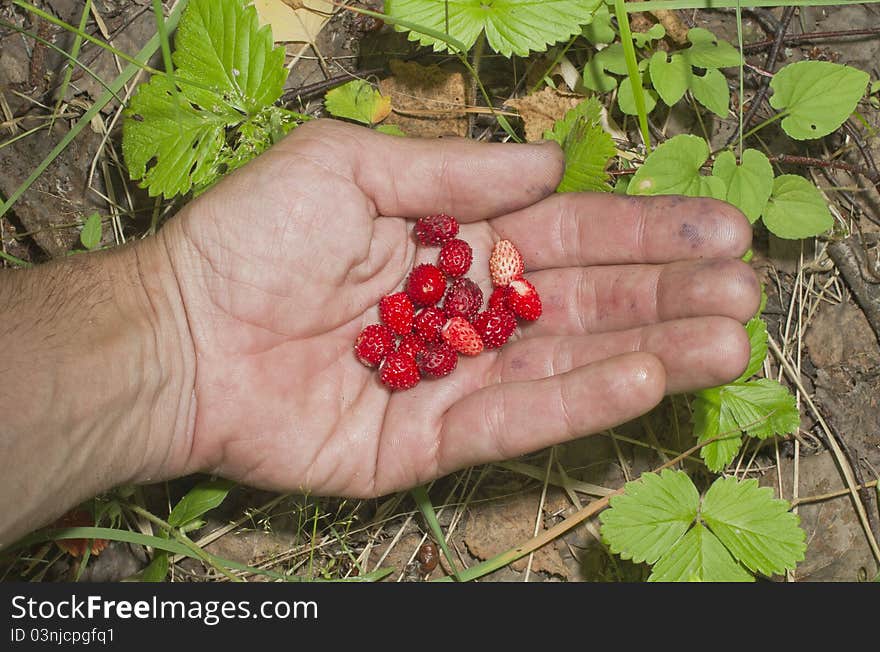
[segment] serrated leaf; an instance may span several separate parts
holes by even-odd
[[[621,80],[617,98],[618,100],[618,105],[622,112],[628,115],[638,115],[638,110],[636,106],[632,85],[629,76]],[[645,109],[646,113],[652,112],[656,105],[656,92],[651,89],[642,88],[645,101]]]
[[[737,165],[735,155],[729,151],[722,152],[716,158],[712,175],[719,178],[724,182],[726,189],[723,199],[740,209],[753,224],[765,209],[773,188],[773,171],[772,166],[764,154],[754,149],[748,149],[743,152],[741,165]]]
[[[697,524],[662,557],[653,568],[648,582],[753,582],[755,578],[739,564],[716,536],[701,524]]]
[[[746,330],[749,337],[750,347],[750,359],[747,367],[737,382],[747,380],[759,372],[767,355],[768,349],[768,336],[766,324],[759,316],[755,316],[746,325]]]
[[[759,379],[753,381],[732,383],[722,387],[722,412],[729,414],[739,427],[751,436],[765,438],[775,435],[790,434],[796,432],[800,424],[800,417],[794,396],[783,386],[776,381],[769,379]]]
[[[713,388],[697,392],[693,406],[693,413],[694,433],[697,438],[698,443],[703,443],[720,436],[720,438],[705,445],[700,448],[700,454],[711,471],[720,472],[732,461],[741,448],[742,440],[740,429],[728,412],[722,410],[721,388]]]
[[[91,250],[95,249],[100,245],[102,236],[102,221],[99,213],[92,213],[87,219],[80,233],[80,242],[86,249]]]
[[[268,27],[260,28],[255,9],[241,0],[191,0],[178,26],[173,57],[177,82],[166,76],[155,75],[148,83],[141,86],[129,105],[123,131],[123,152],[132,178],[141,182],[151,196],[163,195],[169,197],[187,192],[195,185],[206,184],[218,176],[217,159],[228,131],[251,118],[280,97],[287,74],[283,48],[273,48],[271,31]]]
[[[355,80],[330,90],[325,97],[325,107],[329,113],[335,117],[353,120],[368,125],[374,125],[385,119],[391,112],[391,97],[383,95],[368,82],[361,80]]]
[[[690,88],[695,99],[701,104],[717,115],[722,118],[727,117],[730,101],[730,93],[725,76],[718,69],[710,69],[702,76],[694,74],[690,79]]]
[[[867,73],[848,66],[822,61],[800,61],[786,66],[776,73],[770,83],[773,94],[770,100],[771,107],[787,112],[781,123],[783,130],[791,137],[800,140],[818,138],[829,134],[841,126],[854,111],[858,102],[864,94],[870,78]]]
[[[672,106],[680,100],[690,85],[690,79],[692,75],[691,66],[682,55],[675,53],[670,59],[666,52],[658,51],[653,54],[650,60],[649,68],[652,84],[660,97],[668,106]]]
[[[219,479],[201,482],[192,489],[176,504],[168,518],[168,523],[174,527],[181,527],[193,521],[221,504],[235,483],[225,480]]]
[[[601,0],[495,0],[488,2],[480,0],[385,0],[385,10],[390,17],[403,19],[412,24],[448,34],[470,48],[484,28],[489,47],[508,58],[513,54],[525,56],[531,51],[544,51],[548,45],[564,40],[578,33],[600,4]],[[408,38],[439,51],[447,50],[447,44],[433,37],[411,31]],[[399,25],[394,27],[399,31],[409,31]]]
[[[611,18],[608,6],[602,2],[594,13],[590,22],[582,28],[582,34],[587,40],[594,44],[605,44],[612,43],[616,37],[616,33],[612,26]]]
[[[221,99],[245,113],[254,113],[280,98],[287,75],[284,65],[284,48],[274,48],[271,29],[267,26],[261,28],[255,8],[240,0],[191,0],[186,12],[182,18],[175,39],[176,49],[173,58],[179,78],[193,80],[211,88]],[[188,94],[197,100],[202,89],[187,88]]]
[[[636,173],[628,188],[628,193],[632,195],[651,195],[678,194],[690,196],[706,196],[723,197],[725,190],[723,182],[717,178],[700,175],[700,170],[709,157],[709,149],[705,140],[693,135],[683,134],[674,137],[658,146],[648,157]]]
[[[612,138],[603,128],[601,122],[602,106],[596,98],[589,98],[567,112],[563,119],[556,121],[553,129],[544,133],[544,138],[556,141],[563,149],[565,157],[565,173],[556,192],[582,192],[586,191],[605,192],[610,191],[609,176],[606,171],[609,162],[617,152]]]
[[[701,28],[693,28],[688,31],[687,38],[692,45],[688,48],[681,51],[690,64],[697,67],[710,69],[739,66],[741,61],[740,53],[729,43],[718,38],[708,30]]]
[[[769,575],[794,569],[797,562],[802,560],[806,549],[804,532],[799,526],[799,518],[789,511],[790,507],[786,501],[775,499],[770,488],[758,486],[757,480],[738,481],[733,477],[717,479],[706,493],[702,503],[701,516],[711,530],[741,564],[754,571]]]
[[[612,497],[610,501],[611,507],[600,514],[602,536],[613,552],[636,562],[655,563],[686,531],[696,516],[699,504],[699,494],[688,476],[682,472],[666,469],[659,475],[652,473],[643,473],[638,481],[627,483],[624,494]]]
[[[822,195],[813,183],[802,177],[795,175],[782,175],[774,179],[771,195],[762,215],[764,223],[770,231],[781,238],[796,239],[811,237],[828,231],[835,222]]]

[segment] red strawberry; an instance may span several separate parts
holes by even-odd
[[[496,287],[493,291],[488,301],[488,309],[510,311],[507,298],[509,291],[509,287],[503,286],[505,287]]]
[[[448,375],[455,369],[457,365],[458,353],[450,346],[443,342],[429,345],[422,351],[416,355],[416,362],[420,371],[424,376],[441,377]]]
[[[496,310],[490,309],[477,315],[473,322],[473,326],[487,349],[498,348],[504,345],[513,333],[517,325],[516,319],[512,313],[506,310]]]
[[[453,239],[446,243],[441,249],[439,256],[438,265],[448,276],[457,277],[461,276],[467,272],[471,265],[473,257],[472,249],[468,243],[460,239]]]
[[[359,360],[368,367],[375,367],[384,359],[387,354],[393,351],[394,345],[394,333],[388,326],[380,324],[373,324],[366,327],[358,336],[355,343],[355,352]]]
[[[512,281],[510,285],[510,291],[508,294],[508,303],[511,309],[516,316],[524,320],[533,321],[537,319],[542,313],[542,304],[538,293],[534,286],[528,281],[522,278],[517,278]]]
[[[412,331],[412,327],[414,312],[414,308],[410,299],[405,292],[399,292],[383,297],[379,303],[379,309],[381,320],[395,332],[400,335],[404,335]]]
[[[453,281],[446,293],[443,305],[443,310],[448,318],[462,317],[469,321],[473,319],[482,307],[483,299],[483,294],[479,287],[471,280],[467,278],[460,278]]]
[[[420,218],[416,223],[414,230],[417,241],[424,246],[441,246],[456,237],[458,233],[459,226],[454,217],[442,213],[440,214]]]
[[[414,358],[406,353],[394,352],[388,354],[382,363],[379,370],[381,382],[390,388],[396,390],[405,390],[413,387],[420,381],[420,374]]]
[[[421,264],[414,268],[410,275],[406,291],[412,301],[417,304],[427,306],[435,305],[443,296],[446,286],[446,278],[444,273],[436,266],[429,264]]]
[[[421,310],[415,315],[414,322],[414,332],[419,335],[424,342],[433,342],[439,340],[441,335],[441,330],[447,319],[444,312],[440,309],[435,307],[429,307]]]
[[[500,240],[494,247],[490,257],[489,263],[491,278],[494,286],[501,287],[509,285],[512,280],[520,276],[524,273],[524,262],[522,256],[516,247],[509,240]]]
[[[397,348],[397,353],[405,353],[415,358],[417,354],[425,349],[426,345],[420,336],[414,332],[403,336],[400,341]]]
[[[461,317],[453,317],[443,326],[442,337],[446,343],[461,354],[471,356],[475,356],[482,352],[483,348],[483,343],[479,335],[474,328],[468,321]]]

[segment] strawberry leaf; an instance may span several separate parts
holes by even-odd
[[[694,433],[699,444],[718,438],[700,447],[700,454],[711,471],[718,472],[724,469],[734,458],[742,446],[741,430],[729,412],[722,409],[721,387],[701,391],[696,394],[693,406],[693,415]]]
[[[548,45],[561,41],[581,32],[581,25],[589,22],[602,0],[494,0],[488,3],[484,0],[386,0],[385,9],[389,16],[405,20],[409,23],[447,34],[470,48],[484,29],[490,48],[508,58],[513,54],[525,56],[531,51],[545,51]],[[407,38],[439,51],[447,50],[449,45],[438,39],[412,30]],[[408,31],[403,26],[394,26],[399,31]]]
[[[250,120],[280,97],[287,74],[283,48],[274,48],[269,27],[260,28],[254,7],[242,0],[191,0],[180,22],[175,41],[174,76],[154,75],[150,82],[141,86],[126,112],[123,133],[123,151],[130,176],[146,188],[151,196],[163,195],[169,197],[187,192],[195,185],[205,187],[220,175],[219,160],[228,133]]]
[[[558,187],[556,192],[581,192],[585,191],[606,192],[610,191],[609,176],[606,171],[609,161],[615,156],[616,150],[612,137],[603,129],[601,122],[602,107],[596,98],[589,98],[567,112],[563,119],[556,121],[553,129],[544,133],[544,138],[556,141],[563,149],[565,157],[565,171],[563,179]]]
[[[746,325],[746,330],[749,337],[750,345],[750,359],[746,369],[737,381],[743,381],[747,380],[758,373],[762,367],[768,351],[768,336],[766,324],[761,318],[756,316],[749,321]]]
[[[335,117],[350,119],[368,125],[374,125],[385,119],[391,113],[391,98],[383,95],[370,84],[362,80],[355,80],[342,85],[329,91],[325,97],[325,106],[328,112]]]
[[[645,472],[638,481],[626,483],[624,494],[612,497],[610,501],[611,508],[600,515],[602,537],[614,552],[637,563],[645,561],[653,564],[684,535],[696,517],[699,504],[699,495],[694,485],[685,473],[666,469],[660,475]]]
[[[647,581],[657,582],[754,582],[754,577],[743,568],[733,557],[730,552],[714,534],[701,524],[697,524],[686,535],[676,542],[654,567]]]
[[[738,481],[733,477],[717,479],[707,492],[703,500],[701,516],[711,530],[738,561],[753,571],[768,575],[794,569],[797,562],[803,560],[806,547],[804,531],[799,527],[799,517],[789,511],[790,507],[786,501],[774,498],[772,489],[758,486],[757,480]]]

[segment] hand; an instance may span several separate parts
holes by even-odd
[[[288,138],[188,206],[162,230],[187,317],[195,363],[188,427],[181,430],[159,475],[172,476],[203,469],[261,487],[329,495],[372,496],[410,487],[469,465],[511,457],[602,430],[646,413],[667,394],[721,384],[737,377],[748,363],[749,343],[741,323],[757,311],[760,287],[752,271],[738,259],[750,246],[751,227],[744,217],[729,205],[708,199],[640,198],[595,194],[553,195],[564,165],[557,145],[486,145],[457,139],[430,141],[392,137],[328,120],[298,127]],[[489,289],[487,259],[495,240],[508,237],[524,252],[528,277],[543,296],[544,315],[501,350],[462,359],[451,377],[422,382],[410,391],[391,393],[353,355],[353,341],[365,325],[378,322],[377,303],[382,296],[400,289],[414,263],[436,261],[437,249],[417,249],[411,236],[412,218],[439,212],[451,213],[462,223],[461,236],[475,248],[470,278]]]

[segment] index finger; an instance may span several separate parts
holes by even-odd
[[[530,269],[598,265],[643,263],[658,264],[687,259],[741,257],[751,245],[752,230],[748,220],[733,206],[715,199],[675,196],[637,197],[598,193],[566,193],[552,196],[528,208],[491,220],[490,224],[498,235],[514,242],[523,254]]]

